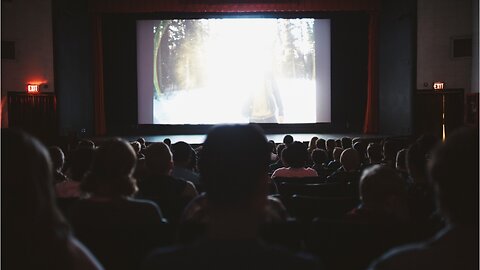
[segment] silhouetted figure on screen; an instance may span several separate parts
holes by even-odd
[[[284,250],[268,246],[258,240],[259,228],[264,217],[267,202],[268,178],[267,170],[270,159],[270,153],[266,138],[260,130],[252,125],[233,125],[229,126],[218,126],[209,132],[200,156],[199,165],[201,180],[206,190],[207,208],[209,219],[206,225],[206,236],[193,245],[156,250],[146,261],[143,269],[263,269],[318,269],[316,262],[312,258],[293,254]],[[235,153],[227,146],[237,145]]]
[[[278,88],[278,86],[272,74],[269,74],[259,81],[254,89],[250,89],[250,95],[245,105],[244,112],[248,118],[250,123],[282,123],[284,115],[282,100]]]
[[[428,167],[429,177],[434,187],[438,207],[447,221],[447,226],[434,237],[427,241],[394,249],[384,255],[371,266],[371,270],[418,269],[434,269],[438,270],[449,269],[461,269],[468,270],[479,269],[478,253],[479,249],[478,221],[479,215],[479,199],[478,195],[479,183],[479,135],[478,130],[464,129],[451,134],[443,145],[435,149],[432,153],[432,159]]]

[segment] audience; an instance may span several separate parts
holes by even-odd
[[[319,176],[323,177],[327,177],[331,171],[332,170],[327,169],[326,164],[325,164],[328,160],[327,152],[325,150],[321,149],[314,149],[311,154],[311,158],[313,162],[313,164],[311,168],[315,170]]]
[[[269,165],[269,173],[273,173],[276,170],[280,168],[284,167],[284,165],[282,159],[282,155],[286,145],[282,143],[278,145],[276,150],[278,157],[277,161],[274,163]]]
[[[340,168],[341,167],[340,158],[341,155],[343,151],[343,149],[339,147],[335,147],[333,151],[333,160],[328,163],[327,168],[331,169],[332,170],[336,170]]]
[[[146,261],[143,269],[315,269],[319,268],[313,259],[303,256],[291,254],[287,251],[267,246],[258,240],[259,230],[267,200],[267,185],[268,177],[267,170],[270,159],[268,145],[265,137],[259,129],[252,125],[235,125],[231,126],[218,126],[210,131],[204,143],[199,165],[201,178],[206,189],[207,206],[209,221],[206,225],[206,236],[195,244],[185,247],[176,247],[155,251]],[[231,152],[228,146],[234,144],[239,146],[235,156]]]
[[[315,136],[313,137],[312,137],[310,141],[307,149],[309,154],[311,154],[317,147],[316,143],[318,139],[319,138]]]
[[[340,161],[341,167],[337,169],[337,170],[327,177],[327,182],[342,182],[346,183],[351,182],[355,182],[357,185],[360,174],[359,170],[360,166],[360,158],[357,151],[352,148],[348,148],[343,151],[339,159]]]
[[[326,150],[326,143],[325,139],[321,138],[319,138],[316,142],[316,147],[317,149],[321,149]]]
[[[348,137],[343,137],[341,140],[341,148],[346,149],[348,148],[352,148],[352,139]]]
[[[66,176],[62,171],[64,164],[65,160],[65,156],[61,148],[60,148],[56,146],[53,146],[48,148],[48,150],[52,163],[53,168],[54,180],[53,184],[55,185],[56,184],[67,180]]]
[[[171,172],[171,176],[174,177],[189,181],[197,187],[200,186],[199,175],[190,168],[191,160],[197,158],[193,154],[194,151],[191,146],[187,143],[183,141],[180,141],[172,145],[171,149],[173,157],[173,168]]]
[[[63,216],[67,217],[78,238],[88,247],[107,269],[138,269],[147,251],[161,243],[162,232],[155,236],[150,233],[168,220],[182,238],[184,225],[202,223],[203,233],[195,233],[195,242],[181,240],[186,246],[157,250],[144,261],[143,269],[179,268],[242,268],[319,269],[317,261],[304,254],[295,255],[282,249],[271,247],[260,241],[259,228],[266,224],[287,224],[288,219],[301,217],[301,213],[310,211],[320,218],[325,217],[323,205],[328,202],[328,208],[339,212],[337,223],[359,231],[369,228],[399,228],[396,235],[384,232],[385,245],[371,243],[366,245],[368,252],[358,252],[358,261],[348,251],[345,259],[362,262],[362,268],[372,262],[370,269],[478,269],[478,130],[465,129],[451,134],[443,145],[436,136],[422,135],[405,149],[399,149],[401,140],[384,139],[383,143],[367,143],[361,138],[324,139],[313,137],[307,145],[286,134],[281,145],[268,141],[256,125],[226,125],[213,128],[204,143],[195,150],[186,142],[181,141],[171,145],[169,139],[146,147],[144,138],[129,143],[120,139],[109,139],[96,148],[94,141],[82,138],[74,151],[64,154],[61,148],[54,146],[47,149],[32,137],[18,131],[2,130],[2,200],[3,266],[14,269],[38,268],[43,269],[102,269],[91,253],[73,236]],[[326,183],[312,185],[302,184],[300,180],[289,186],[295,196],[280,196],[272,179],[278,177],[308,177],[323,176]],[[379,258],[380,254],[395,246],[431,237],[434,231],[440,231],[431,240],[396,248]],[[303,237],[289,231],[281,233],[283,237]],[[350,245],[346,236],[341,245]],[[119,239],[136,241],[121,244]]]
[[[2,157],[1,161],[2,211],[2,269],[46,269],[59,270],[74,269],[95,270],[103,268],[88,250],[78,240],[73,237],[71,230],[56,206],[52,188],[53,178],[51,161],[45,147],[35,139],[24,133],[7,129],[2,129],[1,152]]]
[[[335,141],[336,140],[331,139],[327,139],[325,143],[325,147],[328,154],[328,158],[330,162],[331,161],[333,160],[333,151],[336,146]]]
[[[171,143],[171,139],[167,138],[166,137],[163,141],[163,143],[165,143],[170,149],[172,144]]]
[[[189,201],[198,195],[196,188],[192,182],[181,179],[171,176],[171,172],[173,167],[173,159],[171,151],[164,142],[150,144],[145,152],[146,156],[145,160],[147,172],[145,177],[139,181],[139,191],[136,197],[155,201],[165,213],[166,217],[172,222],[178,221],[184,208]]]
[[[409,178],[407,169],[406,164],[406,155],[407,149],[402,149],[398,151],[396,156],[395,167],[397,171],[401,174],[402,178],[404,178],[407,184],[408,182],[409,184]]]
[[[396,156],[397,153],[400,149],[397,142],[390,140],[386,139],[383,145],[383,158],[382,163],[393,168],[395,168],[395,164]]]
[[[285,135],[283,139],[283,142],[285,145],[287,147],[294,142],[294,138],[290,135]]]
[[[124,224],[158,224],[163,222],[163,217],[158,207],[152,202],[134,199],[132,197],[138,189],[135,180],[132,176],[136,161],[135,153],[132,148],[126,141],[119,139],[110,139],[99,147],[95,153],[91,168],[87,173],[81,185],[81,190],[89,195],[78,202],[72,210],[72,222],[75,228],[94,226],[98,224],[114,226]]]
[[[417,143],[413,143],[408,149],[406,153],[406,163],[411,182],[408,188],[409,204],[412,216],[413,219],[418,222],[428,222],[435,209],[433,189],[427,178],[427,162],[425,148]]]
[[[76,150],[71,154],[70,161],[70,166],[67,172],[67,177],[66,181],[60,182],[55,185],[55,193],[58,198],[79,198],[82,194],[80,186],[85,174],[89,169],[92,161],[94,153],[94,149],[87,147],[83,148],[81,147]]]
[[[354,143],[353,144],[353,148],[358,152],[360,157],[361,167],[364,167],[369,164],[369,161],[367,157],[367,146],[362,140],[358,140]]]
[[[271,154],[270,153],[271,157],[271,164],[275,163],[279,158],[279,157],[276,153],[276,145],[274,141],[272,140],[270,140],[268,141]]]
[[[305,168],[306,163],[308,158],[308,152],[304,144],[300,142],[296,141],[282,151],[282,161],[285,166],[274,171],[271,177],[273,178],[278,177],[301,177],[318,176],[317,172],[311,168]]]
[[[382,153],[382,148],[380,144],[376,143],[369,143],[367,147],[367,157],[369,161],[369,165],[381,164],[383,158]]]
[[[363,171],[360,180],[360,194],[361,204],[350,212],[347,217],[354,220],[362,222],[375,224],[390,223],[407,222],[409,218],[409,214],[406,199],[406,188],[404,182],[395,170],[385,165],[373,165]]]
[[[446,269],[479,269],[479,262],[478,258],[479,250],[479,233],[478,229],[479,207],[478,203],[479,175],[479,135],[478,130],[468,130],[464,129],[451,134],[443,145],[437,148],[433,153],[431,162],[428,169],[430,178],[435,190],[435,195],[440,211],[447,221],[447,226],[432,239],[422,243],[415,244],[393,249],[371,265],[370,269],[413,269],[435,269],[439,270]]]

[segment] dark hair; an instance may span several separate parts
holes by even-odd
[[[360,157],[358,153],[359,152],[352,148],[348,148],[344,150],[343,150],[340,157],[340,162],[345,170],[347,171],[351,171],[358,170],[360,166],[361,160],[360,162]]]
[[[205,187],[208,199],[212,204],[221,205],[233,205],[247,201],[258,191],[259,186],[263,180],[262,175],[268,174],[268,167],[270,160],[270,154],[268,144],[262,130],[256,125],[248,124],[250,125],[223,125],[214,127],[208,134],[203,146],[199,161],[199,166],[201,181]],[[232,144],[235,149],[231,149]]]
[[[417,143],[413,143],[407,150],[406,155],[406,166],[409,174],[415,180],[419,178],[426,178],[427,173],[426,168],[427,161],[426,160],[426,153],[424,148]]]
[[[342,148],[342,143],[341,139],[336,139],[335,142],[335,146],[341,148]]]
[[[79,141],[77,145],[77,149],[85,148],[94,149],[95,147],[95,143],[91,140],[85,139],[83,139]]]
[[[320,164],[320,165],[324,163],[328,160],[328,155],[326,151],[322,149],[316,149],[312,151],[311,155],[312,161],[316,164]]]
[[[93,159],[94,151],[92,148],[79,148],[72,153],[70,157],[70,177],[72,180],[80,182],[84,177],[86,173],[90,168]]]
[[[171,145],[171,140],[169,138],[165,138],[163,141],[166,145],[170,147]]]
[[[394,162],[396,158],[396,153],[397,155],[398,150],[400,150],[399,143],[396,142],[391,140],[386,140],[383,145],[383,156],[386,161],[390,161]]]
[[[48,150],[52,163],[52,168],[57,171],[62,169],[65,160],[65,156],[61,148],[60,148],[56,146],[52,146],[48,148]]]
[[[292,136],[290,135],[285,135],[283,139],[283,143],[288,146],[289,145],[292,143],[293,143],[294,140]]]
[[[341,140],[341,146],[343,149],[352,148],[352,139],[348,137],[343,137]]]
[[[393,168],[383,165],[373,165],[373,166],[366,168],[363,172],[360,179],[360,195],[363,202],[377,204],[383,204],[390,196],[395,196],[406,197],[406,187],[404,182],[398,173]]]
[[[81,185],[82,191],[108,197],[125,196],[132,196],[137,190],[136,182],[132,175],[134,169],[136,164],[136,155],[129,143],[122,139],[115,138],[107,141],[98,148],[95,153],[91,168],[87,173]]]
[[[171,150],[173,157],[173,161],[176,163],[188,163],[191,157],[192,153],[192,147],[187,143],[183,141],[180,141],[175,143],[171,146]]]
[[[276,145],[274,141],[273,140],[269,140],[268,142],[269,146],[269,148],[272,153],[275,152]]]
[[[283,151],[286,147],[287,146],[283,143],[279,143],[281,144],[278,144],[276,149],[277,155],[281,158],[282,153]]]
[[[325,139],[321,138],[319,138],[316,142],[316,146],[319,150],[320,149],[326,150],[325,141]]]
[[[408,150],[404,149],[402,149],[398,151],[396,157],[396,168],[400,170],[406,170],[406,151]]]
[[[145,163],[147,168],[151,173],[156,172],[163,174],[166,174],[171,167],[172,158],[172,154],[169,148],[165,143],[161,142],[156,142],[158,143],[153,143],[148,146],[145,151]]]
[[[358,141],[354,143],[352,147],[358,152],[361,160],[362,162],[366,157],[366,150],[367,146],[364,142],[360,141]]]
[[[296,141],[291,144],[291,145],[284,149],[282,154],[282,158],[285,164],[293,168],[300,168],[304,167],[306,162],[308,158],[308,153],[307,148],[303,143]]]
[[[369,143],[367,147],[367,151],[368,157],[371,161],[376,162],[380,162],[382,159],[382,149],[379,143]]]
[[[432,134],[422,134],[416,141],[422,148],[424,152],[428,155],[440,141],[440,139],[436,136]]]
[[[327,139],[326,144],[325,142],[326,150],[332,152],[333,150],[336,146],[335,140],[333,139]]]
[[[430,178],[437,188],[436,191],[437,200],[442,211],[450,220],[453,224],[466,224],[478,226],[479,210],[479,149],[479,134],[478,129],[469,129],[465,128],[452,133],[447,139],[444,144],[439,146],[433,153],[433,158],[430,164],[429,169]]]
[[[35,268],[48,269],[71,269],[73,265],[72,255],[68,249],[70,233],[69,228],[56,206],[52,188],[52,168],[50,159],[46,149],[39,141],[24,132],[7,129],[2,129],[1,151],[2,217],[3,236],[2,247],[9,252],[2,252],[2,266],[6,269],[31,269]]]

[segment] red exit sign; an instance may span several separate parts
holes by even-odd
[[[445,83],[443,82],[434,82],[433,85],[434,90],[444,90]]]
[[[32,94],[34,94],[39,93],[40,89],[40,85],[36,84],[28,84],[27,87],[27,93]]]

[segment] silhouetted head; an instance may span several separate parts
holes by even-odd
[[[52,146],[48,148],[48,151],[52,162],[53,170],[57,171],[61,171],[63,167],[65,161],[65,157],[63,152],[62,149],[56,146]]]
[[[203,146],[199,161],[199,167],[202,184],[205,186],[209,203],[217,206],[224,207],[235,205],[242,205],[258,198],[265,200],[266,196],[266,186],[268,175],[268,167],[270,160],[270,153],[267,141],[261,129],[255,125],[221,125],[213,128],[208,134]]]
[[[420,136],[416,141],[422,148],[426,155],[429,155],[432,150],[441,142],[439,138],[436,136],[432,134],[424,134]]]
[[[169,138],[165,138],[163,141],[167,146],[171,147],[172,143],[171,145],[171,140]]]
[[[315,136],[313,137],[312,137],[309,143],[308,148],[311,151],[316,148],[316,143],[318,139],[319,138]]]
[[[153,143],[148,146],[145,151],[145,163],[147,168],[150,173],[158,175],[169,175],[173,166],[173,159],[172,154],[169,148],[165,143],[161,142],[156,142],[158,143]]]
[[[83,179],[85,174],[90,168],[93,158],[94,152],[95,150],[91,148],[79,148],[72,153],[70,157],[70,162],[69,175],[72,180],[79,182]]]
[[[283,139],[283,143],[287,146],[288,146],[292,143],[293,143],[294,140],[292,136],[290,135],[285,135]]]
[[[326,150],[326,146],[325,143],[326,143],[325,139],[321,138],[319,138],[316,142],[316,148]]]
[[[343,151],[344,150],[340,147],[335,147],[333,151],[333,159],[336,161],[340,161],[340,157]]]
[[[327,162],[328,158],[328,155],[326,151],[322,149],[314,149],[311,154],[311,158],[315,165],[316,164],[321,165]]]
[[[441,210],[451,223],[458,224],[475,225],[478,229],[479,199],[479,135],[478,129],[461,129],[451,134],[447,139],[444,144],[439,146],[433,153],[433,158],[429,166],[429,174],[435,188],[436,196]]]
[[[392,163],[395,161],[397,152],[398,152],[399,148],[398,143],[394,141],[390,140],[386,140],[383,145],[383,157],[385,161],[392,162]]]
[[[94,149],[95,147],[95,143],[92,141],[87,139],[83,139],[79,141],[77,145],[77,149],[84,148]]]
[[[284,148],[285,150],[286,145],[282,143],[280,144],[278,144],[276,150],[277,154],[280,158],[280,160],[282,155]]]
[[[333,152],[333,149],[336,147],[335,140],[332,139],[328,139],[326,142],[326,150],[329,152]]]
[[[308,158],[308,153],[307,148],[303,143],[296,141],[282,151],[282,159],[284,163],[285,164],[290,167],[295,168],[300,168],[304,167]]]
[[[141,137],[137,139],[137,142],[139,142],[141,146],[142,149],[146,148],[146,140],[142,137]]]
[[[139,154],[141,150],[141,144],[137,141],[132,141],[134,142],[130,142],[130,146],[131,145],[133,149],[136,154]]]
[[[86,174],[81,186],[82,191],[99,196],[112,197],[132,196],[137,190],[136,181],[132,176],[136,163],[136,155],[129,143],[124,140],[118,138],[114,138],[107,141],[98,147],[95,152],[91,168]]]
[[[56,206],[52,186],[53,177],[51,161],[46,148],[37,140],[24,132],[7,129],[1,129],[1,169],[2,207],[2,248],[9,251],[2,254],[2,268],[11,269],[32,269],[39,266],[44,266],[48,269],[64,269],[73,265],[68,266],[70,253],[67,249],[67,242],[70,232],[68,227]]]
[[[352,139],[348,137],[343,137],[341,140],[341,146],[343,149],[352,148]]]
[[[407,171],[406,162],[406,154],[407,150],[406,149],[402,149],[398,151],[396,157],[396,169],[400,171],[405,172]]]
[[[415,182],[420,181],[425,181],[427,176],[426,169],[427,160],[426,159],[426,153],[423,147],[417,143],[413,143],[407,150],[406,155],[406,166],[409,174]]]
[[[351,148],[346,148],[341,154],[340,158],[340,162],[345,170],[346,171],[355,171],[359,169],[360,165],[360,158],[358,153],[355,149]]]
[[[360,197],[363,203],[367,204],[375,208],[381,209],[388,214],[398,217],[400,219],[405,217],[406,213],[406,195],[407,195],[405,183],[397,172],[393,168],[383,165],[373,165],[373,166],[366,168],[361,175],[360,184]]]
[[[336,139],[335,142],[335,147],[337,147],[341,148],[342,146],[342,144],[341,139]]]
[[[376,143],[369,143],[367,147],[367,156],[369,159],[371,163],[377,163],[381,162],[383,156],[382,155],[382,149],[380,144]]]
[[[273,153],[276,151],[276,145],[274,141],[273,140],[269,140],[268,142],[270,151]]]
[[[178,141],[180,142],[174,143],[171,147],[171,149],[173,157],[173,161],[175,166],[185,166],[189,163],[192,156],[192,147],[187,143],[183,141]]]
[[[363,141],[359,140],[353,144],[353,148],[359,153],[359,155],[362,162],[366,157],[367,146]]]

